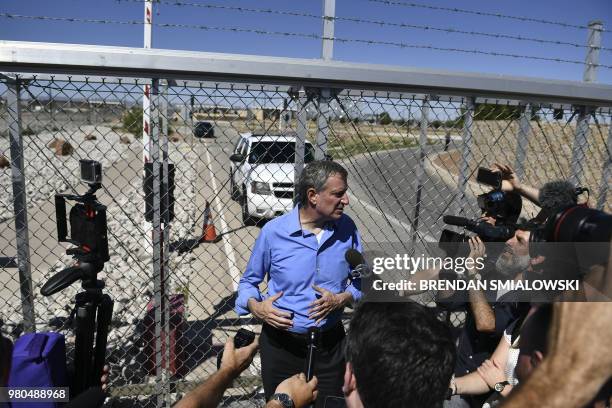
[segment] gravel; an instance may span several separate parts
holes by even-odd
[[[111,198],[105,189],[98,190],[97,197],[107,204],[108,236],[110,259],[97,278],[106,281],[105,291],[114,301],[113,322],[109,337],[109,350],[125,348],[130,348],[137,337],[136,322],[144,317],[147,305],[153,292],[153,273],[151,252],[142,245],[146,235],[144,229],[142,180],[136,170],[132,175],[122,174],[130,179],[123,182],[120,195]],[[100,161],[105,171],[125,157],[130,149],[138,152],[141,144],[137,141],[128,146],[119,142],[120,134],[107,127],[83,126],[55,133],[45,132],[24,138],[24,158],[28,209],[50,200],[56,192],[73,192],[73,187],[82,193],[85,187],[79,180],[79,158],[87,158]],[[192,150],[185,152],[177,149],[180,144],[170,143],[169,148],[170,161],[175,163],[175,217],[171,234],[173,241],[180,237],[194,237],[196,228],[195,187],[197,154]],[[52,318],[69,316],[77,292],[81,291],[80,284],[76,283],[51,297],[41,297],[40,288],[49,278],[61,270],[76,263],[71,256],[62,254],[41,276],[34,285],[36,322],[43,322],[36,331],[42,331],[55,329],[46,325]],[[190,264],[195,258],[190,255],[179,255],[174,252],[169,256],[169,269],[172,275],[169,293],[175,293],[188,284]],[[0,170],[0,224],[13,218],[11,172],[9,168]],[[21,303],[15,296],[1,311],[3,320],[15,326],[21,319]],[[46,144],[57,137],[67,140],[76,149],[71,156],[57,157]],[[0,153],[10,157],[9,140],[0,137]],[[90,133],[96,135],[97,141],[87,141],[83,138]],[[124,365],[131,356],[125,352],[126,357],[116,363]],[[139,169],[140,164],[131,163],[131,169]]]

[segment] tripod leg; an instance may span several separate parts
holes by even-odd
[[[94,336],[95,305],[90,299],[83,295],[79,300],[80,292],[77,296],[75,352],[75,376],[73,384],[73,389],[70,390],[72,395],[77,395],[89,387],[89,379],[91,375],[92,367],[92,352]]]
[[[103,295],[98,306],[97,315],[97,321],[96,340],[94,354],[93,368],[91,381],[90,385],[99,385],[105,360],[107,340],[112,315],[113,303],[109,295]]]

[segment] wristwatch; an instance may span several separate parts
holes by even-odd
[[[499,382],[494,385],[494,390],[499,393],[503,391],[506,385],[509,385],[509,382],[507,381],[501,381],[503,382]]]
[[[284,393],[277,393],[272,396],[270,400],[275,400],[280,402],[284,408],[295,408],[294,402],[293,401],[290,396]]]

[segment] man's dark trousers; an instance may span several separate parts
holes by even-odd
[[[260,339],[260,350],[263,382],[266,401],[273,395],[277,386],[284,380],[296,374],[302,373],[306,374],[306,362],[308,350],[307,335],[299,335],[276,329],[264,323]],[[345,344],[345,334],[343,326],[339,323],[334,328],[321,332],[316,355],[314,374],[318,381],[318,395],[316,403],[316,408],[323,408],[326,397],[330,396],[343,398],[342,387],[345,368],[344,348]]]

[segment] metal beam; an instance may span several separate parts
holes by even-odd
[[[132,77],[148,77],[207,80],[221,80],[233,82],[254,82],[337,88],[374,89],[402,92],[414,92],[516,99],[531,101],[555,102],[597,106],[612,106],[612,86],[571,81],[560,81],[499,75],[466,73],[330,61],[167,50],[85,45],[0,41],[0,71],[36,72],[90,75],[112,75]]]

